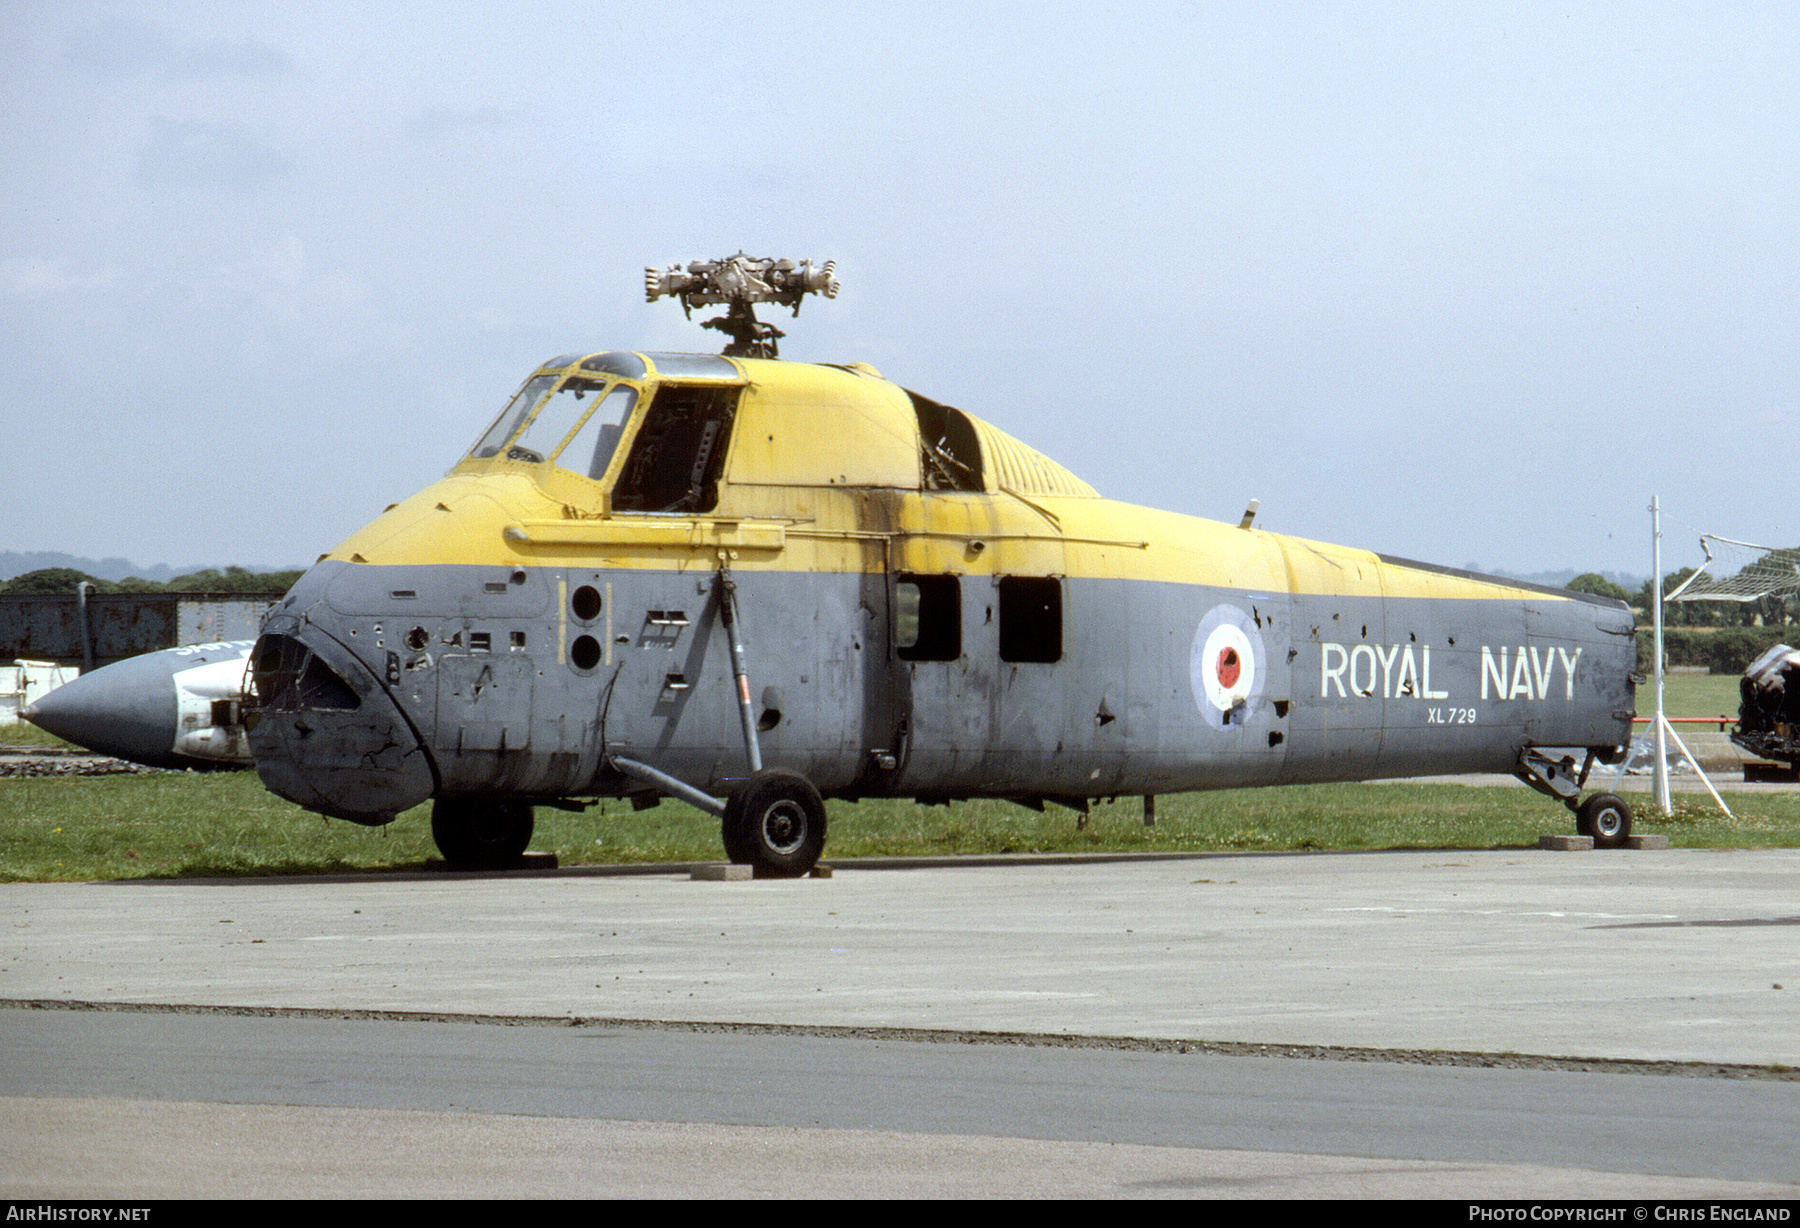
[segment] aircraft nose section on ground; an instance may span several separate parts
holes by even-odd
[[[96,752],[152,766],[180,766],[174,747],[178,716],[172,664],[164,654],[151,654],[115,663],[80,676],[47,693],[21,711],[20,716],[56,736]]]
[[[145,654],[102,667],[44,695],[20,714],[49,732],[97,752],[156,767],[173,768],[241,767],[249,762],[238,722],[248,640],[184,646]]]
[[[436,783],[431,763],[413,727],[378,680],[351,652],[317,629],[294,618],[271,618],[252,653],[254,700],[246,724],[258,774],[267,788],[307,809],[367,825],[382,825],[433,795]]]

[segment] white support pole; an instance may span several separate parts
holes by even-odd
[[[1653,578],[1652,597],[1654,636],[1653,654],[1656,695],[1654,793],[1656,805],[1666,817],[1673,813],[1667,767],[1667,741],[1672,737],[1680,748],[1684,758],[1700,778],[1722,811],[1730,818],[1732,813],[1692,753],[1676,734],[1666,716],[1664,702],[1664,661],[1661,541],[1659,499],[1654,495],[1650,506],[1653,522]]]
[[[1665,816],[1672,814],[1672,808],[1666,762],[1666,732],[1668,728],[1664,707],[1664,655],[1661,543],[1659,498],[1653,495],[1651,508],[1653,523],[1653,662],[1656,698],[1655,719],[1655,760],[1653,786],[1655,802]]]

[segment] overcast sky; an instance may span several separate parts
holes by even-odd
[[[1665,567],[1699,561],[1692,529],[1782,546],[1800,543],[1800,10],[1789,4],[906,4],[829,3],[102,3],[0,0],[0,405],[9,444],[0,547],[174,563],[298,565],[454,464],[536,362],[574,349],[717,349],[671,302],[644,303],[642,268],[736,253],[837,260],[844,290],[787,321],[784,358],[872,363],[897,382],[986,418],[1074,469],[1107,496],[1235,522],[1254,496],[1265,528],[1457,566],[1650,572],[1649,497],[1665,506]]]

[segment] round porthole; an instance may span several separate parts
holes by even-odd
[[[576,669],[584,672],[593,670],[601,660],[602,650],[599,641],[591,636],[583,635],[573,640],[570,650],[570,661]]]
[[[572,611],[577,619],[588,623],[598,617],[602,609],[602,599],[599,590],[591,585],[583,585],[575,590],[571,598]]]

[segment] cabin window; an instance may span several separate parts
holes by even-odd
[[[961,656],[961,614],[960,583],[954,575],[903,575],[896,578],[895,589],[895,643],[897,656],[902,660],[949,661]]]
[[[999,639],[1001,660],[1011,662],[1055,663],[1062,658],[1062,588],[1059,578],[1010,576],[999,579]]]
[[[614,510],[669,513],[711,511],[717,504],[720,475],[740,392],[738,387],[661,385],[646,409],[612,495]]]
[[[985,489],[980,445],[972,424],[962,411],[935,402],[909,391],[918,421],[921,443],[922,489],[978,492]]]

